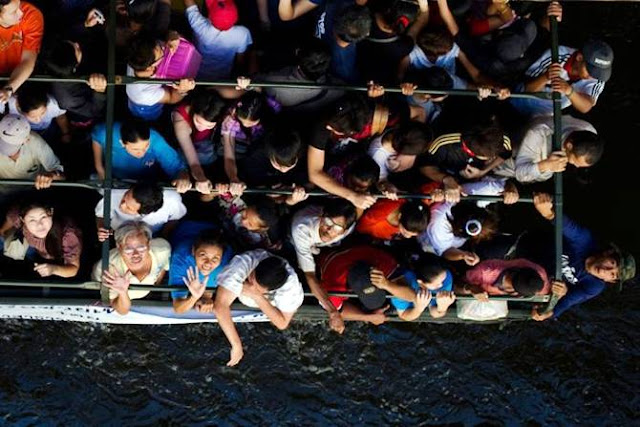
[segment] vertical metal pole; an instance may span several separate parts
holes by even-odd
[[[103,212],[104,228],[110,229],[111,187],[112,189],[112,155],[114,114],[115,102],[115,59],[116,31],[116,0],[109,0],[109,6],[108,35],[108,64],[107,79],[108,85],[106,90],[107,98],[106,123],[106,137],[104,154],[105,168],[105,179],[103,182],[104,199]],[[102,271],[106,271],[109,266],[109,238],[102,243]],[[101,297],[104,302],[109,302],[109,297],[108,289],[105,286],[101,286]]]
[[[554,193],[555,215],[554,223],[555,251],[555,280],[562,280],[563,227],[563,178],[562,173],[554,173]],[[562,150],[562,117],[561,94],[557,92],[553,92],[552,96],[554,121],[553,146],[553,151],[558,151]],[[551,41],[551,53],[552,63],[557,63],[559,60],[559,51],[558,22],[555,16],[550,16]],[[553,310],[559,299],[553,294],[545,311]]]

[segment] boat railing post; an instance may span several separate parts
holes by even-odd
[[[554,174],[554,203],[555,207],[554,230],[555,262],[555,280],[562,280],[563,227],[563,175],[561,171]],[[554,130],[553,137],[553,151],[562,151],[562,115],[561,94],[555,90],[552,97],[553,107]],[[558,23],[556,16],[550,16],[551,44],[551,53],[552,63],[558,63],[559,59],[559,46]],[[559,299],[555,294],[552,294],[549,304],[545,308],[545,312],[552,311]]]
[[[105,178],[103,181],[103,226],[106,230],[111,228],[111,220],[110,216],[111,208],[112,166],[113,130],[115,102],[115,46],[116,26],[115,28],[116,15],[115,0],[111,0],[109,4],[108,39],[108,70],[107,81],[108,83],[106,91],[107,98],[106,123],[106,137],[104,154],[105,170]],[[110,239],[108,237],[102,244],[101,261],[103,273],[109,268],[109,263]],[[101,283],[100,291],[102,301],[109,304],[109,290]]]

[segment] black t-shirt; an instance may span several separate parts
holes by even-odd
[[[306,163],[306,152],[301,153],[300,157],[295,167],[286,173],[282,173],[273,167],[267,154],[265,146],[261,143],[250,151],[246,156],[238,161],[238,168],[239,178],[250,187],[267,187],[271,188],[278,185],[292,185],[290,184],[304,185],[308,183]]]
[[[403,35],[397,36],[381,31],[375,23],[372,27],[369,38],[359,43],[357,52],[358,58],[358,66],[360,74],[365,82],[372,80],[377,83],[384,85],[395,85],[399,83],[398,78],[398,70],[402,59],[409,55],[413,48],[414,42],[409,36]]]
[[[428,152],[418,157],[416,161],[416,167],[421,168],[427,166],[435,166],[447,173],[456,176],[469,164],[477,168],[481,169],[486,166],[486,162],[476,158],[466,152],[462,146],[460,133],[453,133],[440,136],[430,144]],[[504,159],[509,159],[512,155],[510,139],[504,135],[504,150],[498,155]]]

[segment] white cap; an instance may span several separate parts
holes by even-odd
[[[31,129],[30,125],[26,119],[22,116],[14,114],[9,114],[0,120],[0,154],[8,156],[16,154],[24,143],[28,140]]]

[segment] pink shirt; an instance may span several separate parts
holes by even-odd
[[[550,291],[550,283],[546,271],[539,265],[525,259],[517,259],[513,260],[487,260],[480,263],[466,273],[465,278],[467,283],[471,285],[478,286],[490,295],[505,295],[506,293],[494,285],[504,270],[511,268],[531,268],[535,270],[542,279],[544,284],[542,290],[536,295],[547,295]]]

